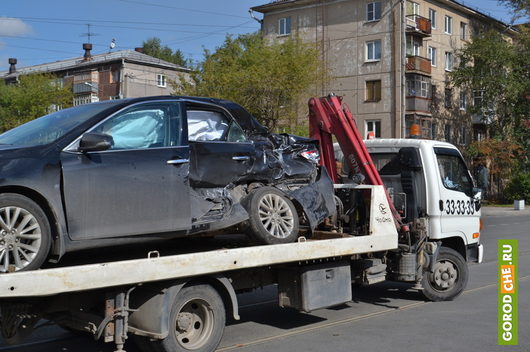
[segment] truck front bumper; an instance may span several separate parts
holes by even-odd
[[[484,248],[482,244],[472,244],[467,246],[467,261],[472,262],[482,263],[483,259]]]

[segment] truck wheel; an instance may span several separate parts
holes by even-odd
[[[6,193],[0,195],[0,272],[3,273],[14,271],[18,271],[38,269],[44,262],[49,252],[51,244],[51,232],[49,222],[44,212],[35,202],[24,196],[17,194]]]
[[[441,247],[438,256],[437,261],[434,265],[432,272],[425,272],[422,281],[423,293],[426,298],[432,301],[446,301],[451,300],[457,296],[463,291],[467,284],[468,278],[468,267],[463,257],[456,251],[447,247]]]
[[[222,337],[226,320],[225,309],[222,299],[215,289],[208,285],[203,285],[186,286],[178,293],[173,304],[170,317],[170,329],[169,334],[164,340],[152,342],[154,350],[162,352],[182,352],[186,351],[203,352],[207,352],[214,351],[219,344]]]
[[[280,191],[272,187],[263,187],[250,192],[248,203],[250,235],[257,241],[264,244],[273,244],[294,242],[298,236],[299,228],[299,218],[294,204]]]

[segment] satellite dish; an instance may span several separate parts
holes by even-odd
[[[110,44],[110,48],[111,50],[115,48],[116,47],[116,43],[114,38],[113,38]]]

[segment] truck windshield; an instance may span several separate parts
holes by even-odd
[[[111,106],[120,103],[118,101],[88,104],[62,110],[43,116],[7,131],[0,135],[0,144],[4,144],[22,146],[36,146],[43,145],[54,142],[72,129]]]
[[[446,189],[462,192],[469,196],[473,196],[473,182],[466,166],[459,153],[455,150],[447,148],[434,148],[437,157],[437,161],[442,183]]]

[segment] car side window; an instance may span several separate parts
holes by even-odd
[[[461,158],[457,155],[437,154],[437,160],[442,182],[445,188],[469,194],[473,187],[473,183],[470,177],[466,166]]]
[[[179,145],[180,141],[180,130],[181,116],[179,103],[173,102],[161,102],[157,103],[149,103],[131,107],[105,121],[94,129],[93,132],[104,133],[112,136],[114,144],[110,149],[143,149],[165,147]]]
[[[228,142],[246,142],[247,140],[243,130],[242,129],[237,123],[233,122],[232,123],[229,129],[227,139]]]
[[[223,114],[214,111],[194,110],[187,110],[188,130],[188,141],[221,141],[226,140],[226,137],[229,126],[228,121]]]

